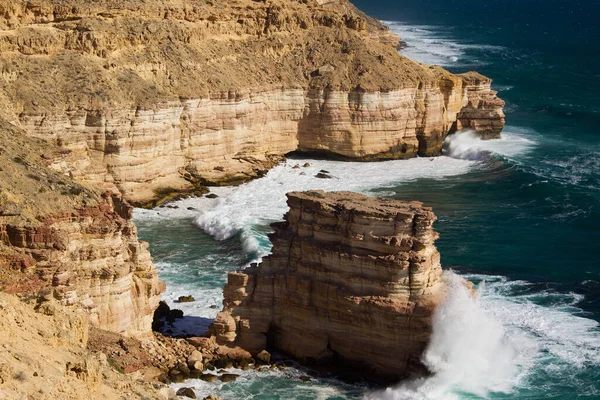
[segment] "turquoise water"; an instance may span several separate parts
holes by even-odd
[[[220,308],[221,290],[228,272],[259,258],[269,252],[268,223],[280,219],[286,210],[284,192],[303,189],[352,190],[410,200],[417,199],[433,207],[439,219],[435,226],[441,236],[437,243],[444,266],[479,284],[480,300],[474,304],[457,292],[444,313],[452,318],[438,321],[438,338],[427,353],[427,364],[438,372],[432,378],[379,391],[365,385],[349,385],[318,376],[304,383],[298,377],[311,373],[298,367],[269,373],[244,372],[237,382],[224,384],[190,381],[200,394],[218,393],[226,399],[330,399],[371,398],[397,399],[460,398],[526,398],[587,399],[600,398],[600,265],[597,252],[600,242],[600,102],[600,28],[596,21],[600,7],[598,2],[517,0],[488,1],[356,1],[361,9],[387,21],[410,46],[402,51],[417,61],[440,64],[455,72],[475,69],[491,77],[502,98],[506,100],[507,127],[501,140],[482,142],[467,134],[456,135],[447,144],[446,157],[377,163],[345,163],[312,160],[305,176],[291,166],[306,160],[292,160],[270,172],[266,177],[236,188],[217,188],[218,199],[190,199],[176,203],[177,209],[136,210],[136,222],[169,286],[165,298],[171,302],[180,295],[193,294],[198,301],[182,305],[188,316],[174,328],[175,333],[203,331]],[[339,179],[321,180],[312,177],[320,169],[326,169]]]

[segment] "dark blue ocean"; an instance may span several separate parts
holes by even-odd
[[[141,237],[150,242],[150,249],[169,288],[164,298],[171,302],[180,295],[193,294],[197,301],[184,306],[189,316],[174,327],[175,332],[201,332],[221,307],[221,291],[227,273],[261,257],[269,252],[268,223],[280,219],[286,210],[284,192],[303,189],[351,190],[408,200],[419,200],[432,207],[439,219],[434,226],[441,236],[437,243],[444,267],[456,272],[445,277],[450,281],[465,277],[477,283],[480,297],[476,303],[458,293],[443,309],[444,317],[438,321],[436,339],[427,354],[426,364],[437,373],[430,378],[378,391],[366,384],[347,385],[332,378],[315,376],[307,383],[297,378],[311,373],[299,367],[262,373],[237,371],[243,376],[230,384],[187,381],[201,395],[215,393],[227,399],[445,399],[449,398],[536,399],[600,399],[600,111],[600,1],[519,0],[486,1],[422,0],[356,0],[357,7],[387,23],[408,45],[401,52],[416,61],[443,66],[453,72],[475,70],[494,79],[493,86],[506,102],[506,127],[501,140],[483,141],[466,132],[448,139],[444,157],[375,163],[347,163],[314,160],[304,176],[292,166],[307,160],[291,160],[271,171],[266,177],[235,188],[215,188],[218,199],[189,199],[177,203],[177,207],[135,211]],[[320,169],[328,169],[338,180],[320,180],[312,177]]]

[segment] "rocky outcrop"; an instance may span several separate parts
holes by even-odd
[[[62,307],[54,301],[45,302],[37,306],[19,301],[16,297],[0,292],[0,334],[3,346],[0,351],[0,397],[7,399],[89,399],[100,398],[110,400],[123,399],[125,392],[129,397],[159,400],[166,398],[155,387],[117,371],[111,365],[111,360],[102,353],[96,353],[86,350],[88,339],[88,320],[84,313]]]
[[[473,129],[484,139],[499,138],[504,125],[504,115],[502,109],[505,103],[495,95],[497,93],[491,90],[491,79],[476,73],[470,73],[468,74],[463,74],[465,88],[467,92],[467,104],[460,111],[457,117],[456,129],[451,130]]]
[[[108,192],[101,195],[44,166],[44,156],[52,158],[53,147],[42,141],[27,139],[20,130],[0,121],[0,188],[0,285],[3,291],[30,297],[40,296],[56,299],[61,305],[74,305],[86,311],[93,326],[119,333],[139,337],[150,337],[153,314],[165,285],[159,280],[145,242],[138,241],[136,228],[131,221],[132,207],[115,194]]]
[[[444,285],[441,280],[440,256],[433,243],[438,236],[431,228],[436,216],[420,203],[378,199],[354,193],[314,191],[288,194],[289,211],[282,222],[271,225],[275,231],[270,237],[274,252],[260,264],[229,275],[224,291],[224,307],[209,330],[219,344],[241,347],[255,354],[269,347],[288,353],[301,360],[350,366],[361,365],[360,373],[394,381],[406,375],[411,367],[417,366],[430,337],[432,313],[441,299]]]
[[[375,20],[359,12],[347,0],[325,1],[214,1],[104,0],[91,2],[46,0],[39,1],[9,0],[0,4],[0,117],[23,127],[30,135],[56,143],[63,149],[52,165],[79,180],[122,193],[126,199],[143,204],[177,191],[196,191],[204,184],[231,184],[260,176],[289,152],[297,150],[350,159],[373,160],[439,155],[444,137],[456,129],[472,128],[489,138],[498,135],[504,123],[503,103],[489,87],[490,80],[477,74],[454,75],[438,67],[431,67],[410,61],[395,51],[400,39]]]

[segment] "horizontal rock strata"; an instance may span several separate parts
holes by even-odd
[[[74,305],[87,311],[93,326],[123,334],[140,337],[151,336],[152,319],[165,285],[159,280],[145,242],[138,241],[136,228],[131,221],[132,207],[116,195],[107,192],[100,196],[91,190],[44,166],[43,155],[52,151],[53,147],[44,142],[27,138],[18,130],[6,123],[0,123],[0,286],[3,291],[28,296],[49,296],[64,305]]]
[[[437,235],[431,228],[436,216],[420,203],[378,199],[350,192],[332,192],[313,191],[288,193],[289,210],[283,222],[271,225],[275,231],[270,237],[274,252],[261,263],[239,272],[230,273],[224,291],[224,307],[209,330],[219,344],[241,347],[255,354],[269,347],[288,353],[301,360],[342,365],[361,365],[361,375],[393,380],[401,378],[417,365],[430,337],[432,314],[442,295],[440,256],[434,245]]]
[[[355,9],[348,1],[250,1],[107,0],[84,2],[78,0],[8,0],[0,4],[0,117],[24,128],[30,135],[56,143],[62,150],[52,165],[76,179],[123,193],[125,198],[141,204],[177,191],[197,190],[201,184],[232,184],[259,176],[290,151],[318,152],[342,158],[372,160],[438,155],[447,133],[467,128],[480,132],[483,137],[496,137],[504,126],[503,103],[490,88],[491,80],[475,73],[453,75],[441,68],[414,63],[397,53],[399,39],[384,26]]]

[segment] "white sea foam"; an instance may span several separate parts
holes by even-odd
[[[215,188],[214,192],[220,196],[214,206],[200,213],[196,220],[197,225],[205,231],[220,240],[229,238],[238,233],[247,252],[255,251],[257,259],[265,254],[264,247],[257,242],[264,239],[264,233],[257,232],[255,227],[281,219],[287,210],[286,193],[292,191],[320,189],[329,191],[338,190],[349,190],[367,193],[371,189],[394,185],[420,178],[439,178],[466,173],[474,165],[472,161],[457,160],[449,157],[440,157],[431,159],[419,158],[415,159],[372,163],[342,162],[303,159],[299,160],[292,160],[271,170],[265,177],[234,188]],[[322,170],[328,171],[333,179],[321,179],[314,176]],[[310,163],[310,167],[296,169],[292,166]]]
[[[440,179],[450,176],[460,175],[468,172],[478,164],[474,161],[457,159],[442,156],[434,158],[420,158],[379,162],[343,162],[307,159],[292,159],[274,168],[264,177],[236,187],[215,187],[210,190],[220,197],[215,199],[201,198],[186,199],[173,203],[176,208],[159,208],[151,210],[136,210],[136,219],[177,218],[194,218],[196,225],[218,240],[226,240],[238,234],[246,253],[256,260],[268,253],[268,243],[265,232],[260,229],[274,221],[280,220],[287,210],[286,192],[319,189],[330,191],[339,190],[348,190],[366,193],[373,189],[396,185],[422,178]],[[323,179],[314,177],[322,170],[327,170],[332,179]],[[296,165],[303,165],[310,162],[310,167],[292,168]]]
[[[492,87],[493,89],[498,91],[500,92],[505,91],[509,91],[513,89],[514,87],[515,86],[507,85],[503,85],[493,84]]]
[[[435,314],[432,340],[422,360],[434,374],[430,377],[412,381],[364,396],[368,399],[397,400],[402,399],[443,399],[462,398],[465,394],[486,397],[493,393],[510,393],[522,387],[528,387],[535,374],[542,370],[546,380],[559,382],[570,377],[575,370],[588,367],[600,366],[600,335],[599,324],[595,321],[573,315],[579,311],[574,305],[583,298],[575,293],[541,292],[519,295],[518,290],[531,285],[522,281],[512,281],[500,276],[472,275],[465,277],[475,281],[485,280],[485,284],[479,284],[477,298],[473,299],[461,283],[462,278],[446,271],[444,278],[451,288],[444,304],[439,307]],[[552,306],[543,306],[536,303],[536,298],[547,300],[547,296],[563,299]]]
[[[598,176],[600,176],[600,151],[583,151],[576,155],[561,158],[553,157],[549,157],[541,162],[541,166],[537,167],[535,171],[537,175],[550,178],[564,185],[571,185],[583,187],[590,190],[596,191],[600,190],[598,183]]]
[[[523,129],[507,127],[506,131],[502,133],[501,138],[492,140],[481,140],[474,131],[462,131],[447,137],[445,143],[445,154],[454,158],[469,160],[481,160],[486,158],[493,154],[500,155],[512,160],[528,152],[536,145],[536,141],[531,138],[525,137],[522,132],[516,133],[515,132]]]
[[[489,158],[490,154],[498,154],[510,159],[523,155],[537,144],[534,140],[524,136],[525,132],[521,128],[509,127],[500,139],[482,141],[470,132],[457,133],[447,138],[446,149],[447,156],[378,162],[346,162],[306,159],[292,159],[274,168],[264,177],[236,187],[215,187],[210,190],[219,197],[215,199],[201,198],[186,199],[173,203],[176,208],[160,208],[152,210],[136,210],[136,219],[177,218],[194,218],[197,226],[218,240],[225,240],[238,235],[250,262],[256,261],[268,253],[269,246],[264,227],[270,223],[281,219],[287,210],[286,192],[321,189],[326,191],[347,190],[370,194],[371,190],[395,186],[421,178],[442,179],[446,177],[464,174],[482,165],[479,161]],[[322,170],[328,171],[332,179],[322,179],[315,176]],[[293,168],[308,163],[309,167]],[[378,192],[379,197],[387,193]]]
[[[536,343],[521,336],[508,336],[500,322],[491,316],[481,305],[478,297],[473,298],[465,285],[464,279],[447,270],[444,274],[444,280],[448,286],[446,298],[436,311],[433,322],[433,331],[430,343],[423,357],[423,362],[433,373],[431,377],[414,380],[365,397],[369,399],[437,399],[458,398],[454,393],[462,392],[484,397],[491,392],[502,392],[507,393],[511,391],[519,373],[518,353],[535,351]]]
[[[435,374],[431,377],[367,395],[368,399],[446,399],[467,394],[484,397],[494,392],[509,392],[528,386],[533,375],[542,373],[549,378],[545,382],[568,380],[573,370],[600,365],[600,332],[596,321],[576,316],[580,311],[575,306],[583,297],[574,293],[561,293],[549,290],[531,292],[529,282],[512,281],[500,276],[466,276],[473,281],[486,280],[485,285],[480,285],[477,299],[470,298],[458,278],[446,275],[451,288],[449,300],[439,309],[435,319],[434,337],[423,360]],[[374,163],[350,163],[316,160],[291,160],[275,168],[262,178],[237,187],[214,188],[217,199],[187,199],[174,203],[178,208],[161,208],[153,210],[136,210],[136,219],[194,218],[197,225],[217,238],[224,239],[239,234],[246,252],[258,257],[268,252],[269,245],[262,230],[266,224],[280,219],[286,211],[285,193],[294,190],[322,189],[327,190],[351,190],[364,192],[421,178],[443,179],[444,177],[463,174],[481,166],[481,154],[498,154],[508,158],[519,158],[536,145],[536,136],[508,126],[503,140],[482,141],[464,133],[450,137],[448,147],[451,155],[458,158],[445,157]],[[221,293],[219,289],[203,291],[199,303],[178,304],[190,315],[212,319],[220,307]],[[307,390],[306,398],[334,395],[338,389],[309,383],[297,390]],[[245,372],[237,387],[248,388],[264,385],[264,376]],[[179,295],[194,294],[192,286],[171,285],[168,295],[171,304]],[[228,391],[224,384],[197,382],[200,393]],[[318,179],[313,176],[322,169],[328,170],[334,179]],[[286,375],[278,372],[265,378],[294,379],[294,375]],[[191,328],[184,320],[176,327],[178,333]],[[312,163],[311,167],[295,169],[294,164]],[[159,268],[176,270],[175,266],[160,263]],[[251,397],[254,393],[249,388],[242,396]],[[243,398],[231,393],[225,398]]]
[[[183,383],[175,384],[170,386],[176,390],[182,387],[191,387],[195,391],[197,398],[203,398],[210,395],[215,394],[228,400],[259,398],[269,395],[269,398],[285,400],[304,399],[325,400],[334,398],[339,399],[345,398],[349,395],[356,399],[361,390],[359,386],[345,384],[336,380],[321,378],[312,378],[309,382],[304,382],[299,378],[307,375],[307,371],[287,359],[286,364],[293,365],[283,370],[274,369],[261,372],[254,370],[245,370],[233,368],[229,368],[220,372],[239,375],[236,381],[231,383],[223,383],[218,380],[211,382],[207,382],[197,379],[188,380]],[[211,371],[212,374],[219,375],[216,371]]]
[[[452,38],[452,35],[447,32],[447,28],[441,26],[423,25],[412,25],[394,21],[382,21],[406,43],[406,47],[401,50],[401,53],[411,59],[425,64],[447,66],[459,66],[473,63],[475,60],[470,57],[470,53],[474,51],[479,51],[494,52],[503,51],[504,47],[467,43],[462,43]],[[477,64],[482,64],[478,60]]]
[[[173,335],[189,334],[199,336],[205,333],[217,314],[222,308],[223,292],[221,287],[215,288],[203,288],[199,289],[197,282],[191,282],[187,284],[168,284],[166,292],[162,295],[162,300],[166,301],[171,309],[181,309],[184,313],[183,319],[177,319],[171,324],[164,329],[171,329]],[[179,303],[177,300],[181,296],[187,296],[192,295],[196,301]],[[163,263],[158,263],[159,270],[163,271],[169,267]]]
[[[524,332],[533,337],[545,356],[552,355],[554,359],[553,364],[567,364],[573,368],[580,368],[589,365],[600,365],[600,326],[597,321],[575,315],[581,312],[575,305],[583,299],[582,295],[574,293],[563,293],[546,290],[538,292],[525,294],[517,294],[511,293],[522,285],[505,279],[492,279],[484,276],[467,276],[467,279],[486,279],[486,293],[481,299],[482,306],[496,319],[502,322],[507,329]],[[539,305],[537,301],[542,301],[546,304],[551,300],[552,305]]]

